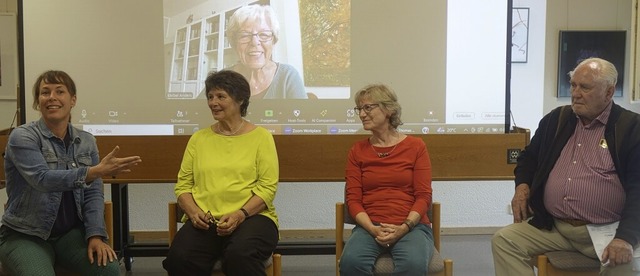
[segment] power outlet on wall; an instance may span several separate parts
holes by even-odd
[[[522,151],[521,149],[507,149],[507,164],[517,164],[517,160],[520,155]]]

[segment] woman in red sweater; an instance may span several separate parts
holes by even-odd
[[[431,165],[426,146],[422,139],[399,133],[397,128],[401,123],[401,107],[394,92],[386,85],[370,85],[358,91],[355,97],[355,110],[361,120],[365,130],[371,131],[372,136],[353,145],[348,155],[346,171],[346,201],[349,213],[356,220],[356,225],[344,249],[340,262],[340,275],[372,275],[375,261],[381,253],[390,252],[394,263],[394,275],[426,275],[428,263],[424,260],[429,260],[434,253],[433,235],[427,213],[432,200],[431,173]]]

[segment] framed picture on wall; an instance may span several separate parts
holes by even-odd
[[[526,63],[528,55],[528,43],[529,21],[529,8],[518,8],[512,8],[512,28],[511,32],[512,40],[511,54],[512,63]]]
[[[626,31],[622,30],[615,30],[611,31],[560,31],[559,60],[558,64],[557,87],[557,97],[571,97],[569,72],[574,69],[577,64],[583,60],[592,57],[598,57],[612,62],[615,66],[618,72],[618,78],[614,97],[621,97],[623,94],[623,82],[625,61],[626,35]]]

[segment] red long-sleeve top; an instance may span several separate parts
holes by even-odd
[[[412,136],[408,136],[395,147],[373,147],[368,139],[356,142],[349,151],[346,169],[346,200],[350,215],[354,217],[361,212],[366,212],[373,223],[382,223],[401,224],[407,217],[410,211],[415,211],[422,214],[421,223],[431,224],[426,214],[432,200],[431,171],[431,165],[426,145],[422,139]],[[380,158],[377,153],[384,153],[390,152],[388,156]]]

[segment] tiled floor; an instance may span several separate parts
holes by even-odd
[[[453,271],[455,276],[489,276],[494,275],[493,263],[490,243],[491,235],[445,235],[441,237],[442,255],[446,258],[451,258],[454,262],[454,267]],[[282,259],[282,272],[284,276],[329,276],[335,275],[335,255],[294,256],[286,255]],[[142,276],[161,275],[166,275],[166,273],[162,268],[161,263],[163,258],[159,257],[136,257],[132,265],[132,271],[126,272],[122,269],[122,275]]]

